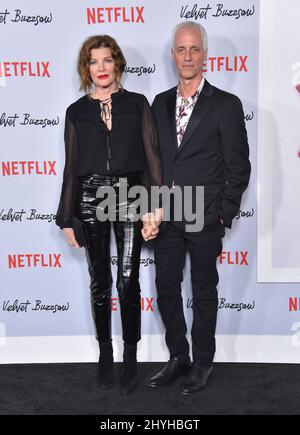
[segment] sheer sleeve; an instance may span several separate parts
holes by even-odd
[[[145,97],[143,108],[142,117],[142,132],[144,147],[146,158],[147,163],[143,173],[143,185],[147,188],[150,201],[150,194],[151,186],[162,186],[162,171],[161,162],[158,144],[158,138],[155,123],[151,109],[149,103]],[[151,209],[149,200],[148,204],[149,204],[148,208],[149,212]],[[159,201],[159,207],[161,204]]]
[[[76,172],[78,148],[77,135],[74,125],[70,117],[68,109],[66,115],[64,136],[65,146],[65,165],[63,175],[61,194],[58,209],[56,215],[56,224],[62,229],[72,227],[72,219],[74,215],[76,188]]]

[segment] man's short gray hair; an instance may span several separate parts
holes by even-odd
[[[198,30],[199,31],[202,38],[203,47],[205,51],[207,50],[208,46],[208,38],[207,33],[204,27],[198,23],[197,23],[193,21],[186,21],[176,25],[172,33],[172,46],[174,49],[175,43],[175,36],[178,31],[184,28],[193,28]]]

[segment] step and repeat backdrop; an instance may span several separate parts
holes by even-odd
[[[276,208],[276,216],[262,223],[262,237],[271,234],[271,264],[275,267],[299,267],[299,239],[283,216],[294,216],[299,196],[294,196],[294,205],[286,214],[282,210],[289,187],[285,185],[277,191],[267,188],[281,185],[279,177],[299,177],[299,158],[291,162],[294,176],[289,172],[291,153],[295,159],[295,147],[300,147],[295,125],[297,116],[288,109],[299,110],[299,88],[288,81],[289,73],[300,64],[286,29],[292,30],[287,11],[295,18],[298,1],[287,1],[283,11],[280,2],[252,0],[195,1],[185,0],[66,0],[62,1],[0,0],[0,153],[0,199],[0,362],[95,361],[97,357],[97,344],[94,337],[94,327],[90,311],[89,280],[84,250],[71,248],[54,222],[60,193],[64,164],[64,149],[63,134],[66,107],[81,96],[76,68],[79,47],[88,36],[106,33],[116,38],[128,62],[122,82],[126,89],[145,94],[151,104],[156,94],[176,85],[178,79],[171,59],[171,33],[176,24],[188,19],[201,23],[208,31],[208,56],[205,66],[205,77],[214,85],[238,95],[242,100],[249,140],[252,169],[251,181],[231,230],[227,230],[222,252],[218,260],[220,279],[216,361],[300,361],[300,305],[299,284],[288,279],[277,283],[262,272],[257,280],[257,215],[268,217]],[[142,294],[142,340],[139,344],[140,360],[149,361],[164,360],[168,357],[164,343],[164,331],[156,301],[154,254],[152,244],[145,244],[142,251],[140,270]],[[121,357],[121,333],[120,310],[117,292],[114,286],[112,300],[113,330],[117,359]],[[187,322],[190,330],[192,319],[192,301],[189,260],[187,256],[183,285],[183,297]],[[271,91],[278,99],[266,109],[260,82],[269,86],[274,85]],[[258,140],[258,125],[263,116],[271,118],[271,143],[267,132]],[[116,248],[112,237],[111,263],[114,279],[116,275]],[[288,149],[281,122],[288,124],[284,130],[295,131]],[[260,254],[259,271],[268,260],[267,254]],[[257,187],[267,198],[259,198],[260,212],[257,206]],[[270,37],[268,24],[270,20],[277,37]],[[274,60],[272,67],[267,61],[272,53]],[[259,149],[265,158],[256,160]],[[262,253],[266,242],[262,240],[260,244]],[[288,90],[276,91],[283,84]],[[272,109],[277,110],[278,116],[272,117]],[[261,175],[257,185],[257,168]]]

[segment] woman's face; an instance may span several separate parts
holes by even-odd
[[[104,88],[109,87],[115,84],[116,80],[115,62],[113,60],[110,48],[102,47],[101,48],[91,49],[91,57],[89,69],[91,78],[95,86]]]

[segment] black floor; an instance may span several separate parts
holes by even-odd
[[[182,378],[171,385],[158,389],[151,389],[145,385],[147,379],[162,367],[163,363],[139,363],[139,384],[132,394],[125,396],[120,395],[117,381],[112,389],[103,392],[97,385],[97,364],[39,364],[17,365],[0,365],[0,415],[40,414],[79,415],[233,415],[300,415],[300,365],[266,364],[216,363],[206,388],[200,392],[188,397],[180,397],[179,392]],[[117,379],[120,372],[121,363],[116,363],[115,370]]]

